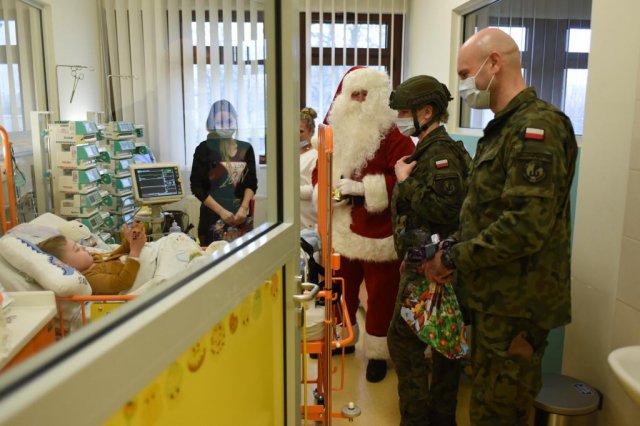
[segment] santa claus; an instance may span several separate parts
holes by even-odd
[[[364,279],[368,296],[364,339],[365,355],[368,359],[366,378],[371,382],[381,381],[385,377],[389,355],[386,338],[387,332],[394,309],[399,280],[399,262],[394,248],[390,206],[390,200],[395,181],[394,164],[402,157],[414,152],[414,145],[410,138],[401,134],[393,124],[397,114],[389,108],[390,80],[386,73],[370,68],[354,67],[348,71],[340,84],[326,121],[332,126],[334,139],[333,178],[334,186],[345,199],[334,204],[332,241],[334,251],[342,255],[341,267],[337,274],[345,279],[345,298],[352,324],[356,324],[356,312],[359,305],[359,288]]]

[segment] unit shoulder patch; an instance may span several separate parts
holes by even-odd
[[[548,176],[552,162],[552,155],[547,153],[538,153],[526,152],[524,153],[520,153],[516,158],[518,162],[519,174],[525,181],[531,184],[537,184],[543,182]]]
[[[434,186],[435,192],[443,196],[451,196],[459,193],[462,187],[460,178],[458,174],[454,172],[455,173],[448,173],[440,174],[435,176]]]

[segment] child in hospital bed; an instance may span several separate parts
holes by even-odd
[[[47,239],[38,244],[41,250],[56,257],[62,262],[76,269],[86,277],[92,289],[92,294],[117,294],[125,290],[129,290],[134,283],[140,267],[139,257],[146,240],[146,234],[142,223],[135,223],[130,227],[123,225],[122,232],[124,243],[110,253],[90,254],[84,247],[61,235],[55,236]],[[129,254],[124,263],[120,261],[120,257]]]

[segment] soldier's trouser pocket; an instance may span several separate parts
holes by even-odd
[[[547,331],[539,328],[524,319],[508,319],[475,312],[474,336],[473,367],[473,383],[471,407],[471,419],[473,425],[509,426],[525,424],[536,395],[541,387],[541,361],[546,343]],[[521,331],[527,331],[527,338],[532,342],[531,347],[521,339]]]
[[[526,420],[535,397],[541,385],[540,364],[537,356],[526,359],[508,356],[503,357],[497,356],[487,358],[484,365],[478,365],[473,384],[471,411],[472,425],[490,425],[494,426],[503,425],[526,425]]]
[[[519,407],[530,402],[533,398],[532,393],[537,389],[540,378],[539,363],[535,357],[527,359],[512,357],[506,357],[504,358],[493,358],[490,363],[489,382],[485,396],[488,403],[508,406]]]

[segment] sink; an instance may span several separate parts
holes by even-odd
[[[620,348],[613,351],[609,354],[608,361],[613,371],[615,376],[626,392],[636,404],[640,405],[640,345]]]

